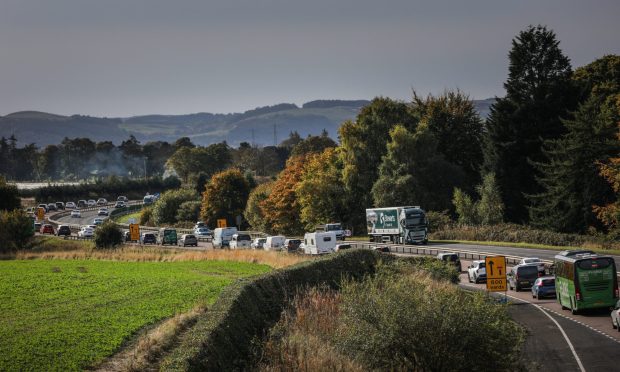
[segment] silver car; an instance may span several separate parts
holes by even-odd
[[[191,234],[183,234],[179,240],[178,241],[178,245],[183,247],[188,246],[192,246],[197,247],[198,243],[198,241],[195,235]]]

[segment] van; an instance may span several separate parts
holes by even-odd
[[[514,290],[518,292],[522,289],[527,288],[531,288],[538,277],[542,276],[539,271],[537,264],[525,264],[513,266],[507,275],[508,283],[509,288]]]
[[[172,228],[161,228],[158,235],[157,239],[157,243],[160,245],[177,245],[177,233],[176,229]]]
[[[322,232],[306,233],[304,236],[303,249],[305,254],[322,254],[331,253],[335,251],[336,243],[336,232],[332,231],[327,232]]]
[[[251,247],[251,241],[252,243],[251,237],[249,234],[243,233],[236,233],[238,234],[233,234],[229,243],[230,250],[231,249],[246,249]]]
[[[270,236],[266,238],[266,241],[263,246],[263,249],[267,251],[272,250],[279,251],[283,249],[285,244],[285,237],[283,236]]]
[[[458,254],[454,253],[440,253],[437,255],[437,259],[444,261],[446,264],[454,266],[456,270],[460,273],[462,270],[460,259]]]
[[[233,235],[237,233],[237,227],[226,227],[224,228],[218,228],[214,229],[212,242],[214,248],[219,248],[228,247]]]

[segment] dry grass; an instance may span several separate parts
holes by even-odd
[[[162,262],[193,261],[211,260],[245,262],[269,265],[274,268],[280,268],[288,266],[310,259],[306,256],[281,252],[254,250],[218,250],[192,251],[154,247],[144,247],[127,245],[111,250],[99,250],[85,246],[81,242],[71,241],[63,241],[66,245],[53,244],[53,248],[48,249],[23,250],[12,254],[3,256],[2,259],[18,259],[22,260],[39,259],[66,259],[101,260],[143,262],[153,261]]]
[[[179,338],[182,333],[191,327],[202,313],[206,310],[206,306],[202,305],[195,308],[190,312],[177,315],[164,321],[154,328],[145,330],[131,345],[107,360],[95,369],[97,371],[112,371],[116,372],[125,371],[158,371],[159,360],[169,351]]]
[[[283,371],[365,371],[363,367],[354,361],[338,352],[328,339],[336,332],[338,325],[338,320],[340,296],[337,292],[313,288],[307,292],[296,297],[293,308],[285,313],[276,327],[272,332],[270,339],[266,342],[264,350],[264,359],[260,366],[261,372]]]

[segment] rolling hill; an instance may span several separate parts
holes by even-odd
[[[61,142],[64,138],[87,137],[95,141],[110,140],[117,144],[133,135],[141,142],[155,141],[159,140],[173,142],[180,137],[187,136],[196,144],[203,145],[225,141],[236,148],[242,141],[260,145],[272,145],[286,139],[292,131],[296,131],[303,137],[310,135],[318,135],[325,129],[333,139],[337,137],[337,129],[344,120],[354,120],[360,109],[370,102],[365,100],[348,101],[344,100],[316,100],[304,104],[300,107],[294,104],[285,103],[258,108],[241,113],[220,114],[206,113],[198,113],[183,115],[148,115],[125,118],[103,118],[79,115],[64,116],[34,111],[22,111],[0,117],[0,136],[9,137],[15,134],[19,145],[34,143],[40,147]],[[482,116],[486,117],[493,99],[473,101]]]

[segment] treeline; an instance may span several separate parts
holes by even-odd
[[[481,120],[468,96],[460,91],[448,91],[438,96],[421,97],[415,94],[411,102],[402,102],[382,97],[376,98],[360,112],[355,121],[344,122],[339,131],[340,147],[291,157],[276,180],[255,189],[249,196],[245,216],[253,226],[268,231],[295,234],[314,227],[317,222],[341,221],[358,233],[365,230],[364,209],[372,206],[419,205],[428,210],[446,212],[463,223],[472,225],[511,222],[561,232],[591,233],[615,230],[620,220],[618,197],[620,190],[620,140],[617,135],[620,116],[620,56],[607,55],[573,71],[570,61],[562,52],[555,34],[543,26],[531,26],[514,37],[509,55],[508,77],[505,83],[506,97],[496,99],[487,122]]]

